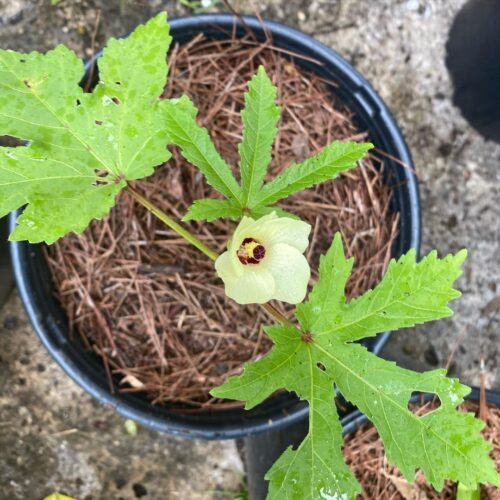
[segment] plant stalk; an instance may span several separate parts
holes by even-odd
[[[260,304],[260,306],[272,317],[279,323],[281,323],[285,325],[294,327],[296,326],[277,309],[275,307],[268,303]]]
[[[213,261],[217,260],[218,254],[212,250],[200,240],[148,200],[141,195],[128,184],[125,189],[133,198],[180,236],[189,242]],[[294,326],[292,322],[273,306],[268,303],[260,304],[263,309],[278,322],[290,326]]]
[[[182,237],[194,246],[212,260],[215,261],[219,255],[212,250],[200,240],[170,217],[160,209],[154,205],[148,200],[142,196],[129,185],[125,189],[133,198],[162,221],[165,224]]]

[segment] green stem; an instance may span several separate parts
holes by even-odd
[[[260,304],[260,306],[272,317],[279,323],[281,323],[288,326],[296,327],[295,325],[278,310],[275,307],[268,303]]]
[[[126,189],[129,194],[138,202],[157,217],[165,224],[182,237],[194,246],[212,260],[215,261],[219,255],[204,244],[204,243],[170,217],[160,209],[147,200],[131,187],[127,185]]]
[[[174,231],[194,246],[212,260],[215,261],[219,255],[212,250],[196,237],[148,200],[142,196],[129,185],[125,189],[132,197]],[[291,326],[293,325],[284,315],[270,304],[267,303],[260,306],[273,318],[280,323]]]

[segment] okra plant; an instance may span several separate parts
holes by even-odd
[[[212,396],[244,401],[248,410],[283,387],[309,403],[309,433],[297,449],[288,448],[265,476],[270,482],[269,499],[354,499],[361,488],[342,457],[342,431],[334,401],[336,390],[365,413],[375,425],[384,444],[388,461],[397,465],[410,482],[419,468],[438,491],[447,478],[472,488],[479,483],[500,484],[500,478],[489,455],[490,446],[479,434],[484,424],[472,414],[456,410],[470,390],[441,369],[418,374],[376,356],[356,341],[390,330],[399,329],[452,315],[448,303],[461,295],[452,285],[459,276],[466,250],[439,259],[434,251],[417,263],[414,250],[391,262],[379,285],[347,303],[344,290],[354,262],[346,258],[340,234],[335,235],[330,249],[320,259],[319,278],[304,302],[311,270],[303,253],[308,244],[310,225],[274,206],[276,202],[355,167],[373,145],[336,141],[300,164],[292,164],[268,183],[264,181],[281,112],[276,103],[277,91],[261,66],[248,85],[242,117],[244,130],[240,148],[239,181],[214,146],[207,131],[196,123],[197,109],[186,96],[176,99],[160,99],[167,77],[166,55],[171,39],[164,12],[138,28],[126,39],[110,39],[99,60],[99,80],[92,92],[85,92],[79,84],[84,74],[83,64],[72,51],[61,45],[45,54],[0,50],[0,133],[24,140],[24,146],[0,148],[0,217],[25,205],[10,239],[51,244],[70,232],[81,233],[93,219],[103,219],[114,205],[118,194],[124,190],[212,260],[229,297],[242,304],[259,303],[273,316],[274,324],[263,327],[275,346],[263,359],[245,365],[242,375],[229,378],[222,386],[212,389]],[[128,183],[148,176],[172,156],[167,145],[178,145],[185,159],[197,167],[220,197],[196,200],[183,219],[209,222],[222,217],[238,223],[223,255],[217,255],[182,225],[137,193]],[[413,414],[407,404],[414,390],[436,394],[441,406],[422,416]],[[286,319],[267,303],[272,298],[297,305],[294,320]]]

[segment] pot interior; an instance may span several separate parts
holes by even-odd
[[[41,247],[16,244],[14,254],[18,258],[17,273],[22,273],[24,282],[21,286],[21,292],[37,330],[48,349],[71,376],[104,403],[111,403],[124,414],[154,428],[187,435],[207,437],[232,437],[263,429],[273,422],[277,425],[300,418],[307,413],[307,406],[289,394],[279,393],[249,412],[241,408],[205,409],[192,412],[192,407],[177,403],[164,406],[151,404],[149,399],[142,393],[111,393],[106,380],[106,370],[100,357],[84,350],[84,344],[79,338],[69,341],[68,319],[54,293],[52,278]],[[390,212],[399,214],[399,231],[392,244],[392,255],[398,256],[411,246],[418,246],[419,227],[418,196],[413,175],[399,163],[390,159],[393,155],[409,165],[411,160],[398,130],[384,106],[371,89],[343,60],[318,44],[309,44],[305,36],[271,23],[274,47],[302,53],[302,57],[286,56],[298,66],[334,84],[327,86],[338,101],[346,105],[354,115],[354,122],[359,130],[368,131],[369,137],[379,150],[387,152],[389,156],[383,158],[385,181],[393,185],[393,195],[390,202]],[[233,18],[223,16],[216,21],[211,15],[194,18],[171,20],[172,36],[182,46],[202,31],[207,39],[225,39],[232,30]],[[258,41],[265,41],[266,35],[256,21],[248,19]],[[377,351],[383,342],[380,336],[367,342],[368,348]],[[244,37],[247,31],[240,26],[235,32],[237,37]],[[114,386],[118,388],[123,377],[114,376]]]

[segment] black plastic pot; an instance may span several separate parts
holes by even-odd
[[[363,413],[358,410],[356,410],[342,418],[343,434],[344,436],[354,432],[361,426],[368,422],[368,418]],[[500,407],[500,393],[494,391],[486,390],[486,398],[488,403],[495,406]],[[472,387],[471,393],[465,398],[467,401],[479,402],[480,394],[480,389],[476,387]],[[421,394],[417,394],[412,397],[411,401],[414,403],[418,403],[422,398]],[[424,401],[429,401],[433,399],[434,395],[426,393],[423,396]]]
[[[238,438],[262,431],[281,428],[305,418],[308,413],[308,406],[291,395],[283,394],[271,398],[251,411],[240,409],[222,410],[196,414],[183,412],[180,406],[163,407],[151,405],[145,397],[137,394],[112,394],[109,389],[101,360],[95,355],[85,351],[80,343],[69,341],[66,317],[54,295],[50,274],[39,246],[23,243],[12,243],[12,260],[19,291],[34,327],[45,346],[70,377],[101,402],[112,406],[122,415],[150,428],[185,437],[213,439]],[[392,252],[396,257],[412,247],[418,250],[420,245],[420,211],[418,185],[412,170],[412,161],[403,137],[388,109],[366,80],[337,54],[312,38],[280,24],[267,22],[266,29],[272,34],[275,45],[314,59],[317,63],[296,58],[296,63],[339,85],[331,90],[342,99],[356,114],[361,129],[368,130],[372,142],[381,150],[387,152],[386,167],[395,186],[395,194],[392,209],[400,213],[400,233]],[[217,14],[170,19],[171,33],[176,42],[185,43],[201,32],[209,38],[229,38],[235,25],[237,36],[244,36],[245,30],[234,16]],[[252,29],[258,40],[265,40],[265,32],[259,21],[252,17],[245,17],[246,26]],[[379,352],[388,337],[387,333],[370,340],[367,344],[373,352]],[[13,229],[17,214],[11,214],[10,224]],[[396,157],[401,163],[391,160]]]
[[[7,217],[0,218],[0,307],[2,306],[13,285],[13,278],[11,270],[8,247],[7,245],[8,229],[8,221]]]

